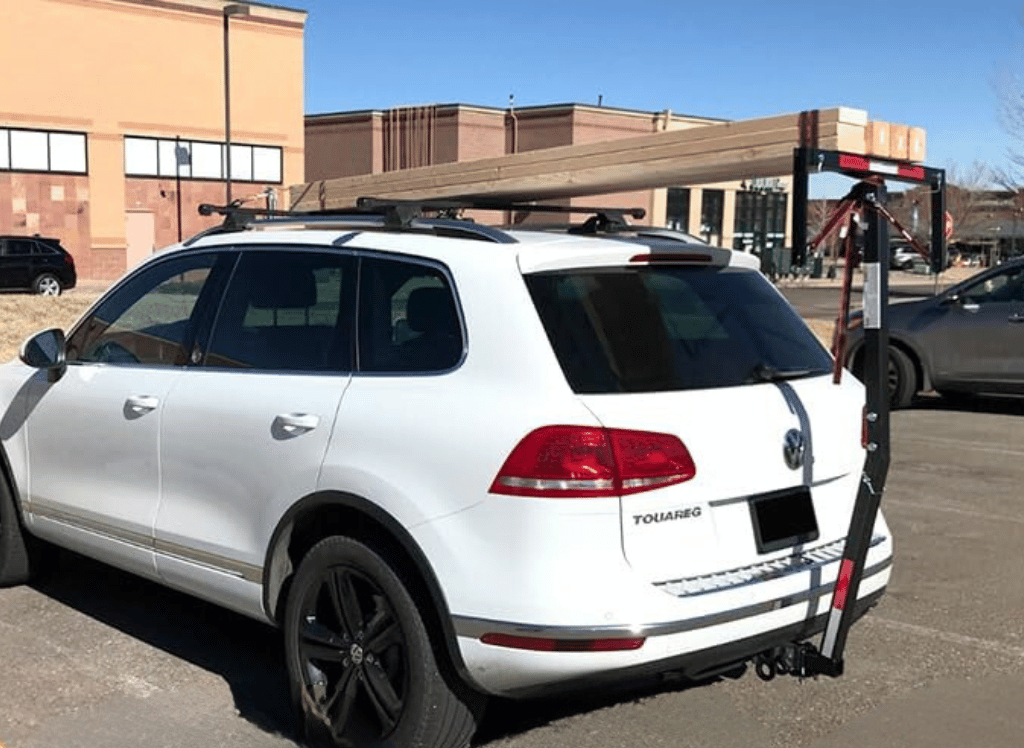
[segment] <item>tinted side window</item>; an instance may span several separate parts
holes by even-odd
[[[33,254],[35,250],[35,242],[31,240],[13,239],[7,239],[7,249],[6,253],[9,255],[21,256],[25,256]]]
[[[453,291],[445,273],[438,268],[409,262],[374,258],[363,258],[360,280],[359,369],[366,372],[428,372],[449,370],[458,364],[463,352],[463,335]]]
[[[208,366],[286,371],[351,372],[355,286],[355,258],[335,252],[271,251],[252,250],[243,253],[229,285],[215,325],[206,360]]]
[[[985,280],[970,287],[961,293],[961,298],[968,303],[1003,303],[1024,301],[1024,267],[1008,270],[989,277]]]
[[[93,314],[76,329],[68,343],[68,361],[179,366],[186,364],[195,330],[197,303],[219,259],[217,254],[208,253],[194,256],[179,257],[147,268],[134,276],[105,299]],[[219,258],[223,264],[228,258]]]

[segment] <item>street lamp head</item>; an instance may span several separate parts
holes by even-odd
[[[250,6],[243,3],[232,3],[223,7],[223,14],[225,17],[236,16],[249,16],[251,12]]]

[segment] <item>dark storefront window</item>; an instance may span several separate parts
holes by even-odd
[[[710,244],[721,247],[722,237],[722,228],[724,209],[724,190],[704,189],[702,193],[701,222],[700,233],[701,237]]]
[[[690,194],[690,190],[686,188],[669,188],[667,192],[666,223],[667,228],[679,231],[689,232]]]
[[[783,192],[743,191],[736,194],[735,222],[733,248],[749,252],[784,247],[785,235],[787,208],[787,194]]]

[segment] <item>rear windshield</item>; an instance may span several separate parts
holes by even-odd
[[[589,269],[527,275],[526,282],[557,357],[571,387],[578,393],[648,392],[713,388],[823,374],[831,370],[833,360],[791,307],[760,274],[750,270],[731,268],[654,267]]]

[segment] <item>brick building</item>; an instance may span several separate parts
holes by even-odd
[[[593,143],[632,137],[659,131],[697,127],[723,121],[709,118],[677,115],[669,111],[649,112],[579,104],[564,104],[501,109],[459,104],[425,106],[309,115],[305,120],[305,166],[307,182],[479,159],[556,146]],[[642,207],[647,211],[646,223],[677,228],[700,236],[716,245],[748,250],[787,246],[791,235],[788,205],[790,181],[789,177],[649,190],[573,199],[572,204]]]
[[[222,0],[18,0],[0,5],[0,133],[0,233],[56,236],[75,257],[82,278],[114,278],[154,250],[209,225],[195,210],[200,202],[224,203],[226,193],[226,141],[230,140],[233,196],[285,197],[287,185],[303,181],[303,40],[306,12],[257,3],[227,3]],[[225,130],[225,57],[230,59],[230,139]]]

